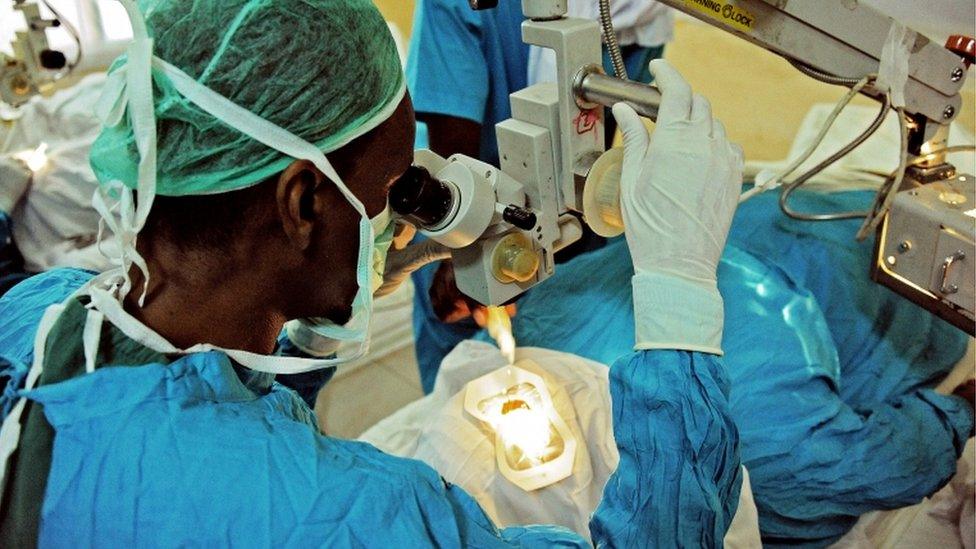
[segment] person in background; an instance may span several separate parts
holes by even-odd
[[[511,117],[509,95],[531,84],[554,79],[554,69],[548,53],[522,43],[521,24],[524,19],[519,2],[500,2],[495,9],[473,11],[466,0],[418,0],[407,62],[407,77],[418,121],[418,148],[428,148],[444,157],[460,153],[497,166],[499,159],[494,125]],[[413,317],[416,354],[423,389],[430,393],[441,360],[459,342],[476,334],[485,314],[479,305],[457,291],[450,261],[425,266],[411,275],[415,287]],[[649,61],[661,57],[666,43],[673,37],[673,14],[669,8],[651,0],[617,0],[611,3],[612,14],[628,73],[632,80],[650,82],[653,78],[647,67]],[[557,254],[558,262],[603,245],[604,240],[586,229],[583,239]],[[596,19],[599,7],[596,0],[570,0],[568,15]],[[608,53],[604,47],[604,65],[609,74],[613,74]],[[608,115],[608,136],[612,141],[615,124]]]

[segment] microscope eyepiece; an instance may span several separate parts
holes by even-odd
[[[46,69],[51,70],[58,70],[64,68],[67,64],[67,60],[63,52],[55,50],[46,49],[40,52],[39,57],[41,65]]]
[[[392,186],[389,193],[389,203],[394,212],[422,228],[430,228],[440,226],[451,213],[455,194],[449,185],[435,178],[424,168],[412,165]]]

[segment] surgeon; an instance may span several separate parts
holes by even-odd
[[[19,117],[5,140],[10,150],[0,155],[0,294],[29,276],[59,267],[74,267],[97,273],[113,268],[115,241],[91,203],[92,194],[98,187],[98,181],[88,162],[91,148],[103,125],[94,111],[107,81],[105,73],[95,72],[49,97],[38,96],[19,108]],[[328,368],[314,372],[277,376],[278,381],[297,391],[313,407],[320,388],[332,378],[335,368]],[[305,356],[306,331],[294,325],[289,334],[281,333],[278,355]],[[44,161],[31,166],[37,157]],[[104,238],[97,238],[101,230]]]
[[[365,354],[370,314],[392,228],[386,189],[411,165],[414,119],[393,41],[376,7],[363,0],[164,0],[135,3],[124,0],[136,36],[126,55],[114,64],[99,111],[107,125],[92,148],[91,160],[101,188],[93,203],[118,240],[118,268],[94,277],[78,270],[54,270],[21,283],[0,300],[0,351],[4,364],[0,546],[278,545],[341,546],[579,546],[581,536],[550,525],[496,529],[473,500],[422,463],[388,456],[368,445],[319,435],[314,414],[294,392],[273,382],[273,375],[326,369]],[[708,107],[668,64],[653,65],[664,98],[653,139],[644,130],[628,139],[623,206],[634,267],[635,346],[610,368],[614,431],[621,458],[589,526],[595,543],[617,546],[719,545],[734,512],[741,482],[736,430],[728,414],[727,377],[720,357],[723,313],[714,275],[740,191],[742,157]],[[317,360],[272,356],[277,336],[290,318],[326,339],[344,343]],[[640,126],[636,112],[618,104],[617,116]]]

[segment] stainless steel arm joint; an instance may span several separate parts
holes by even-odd
[[[661,95],[657,87],[632,81],[627,81],[605,75],[601,67],[594,65],[588,65],[581,68],[574,77],[574,92],[577,104],[582,109],[592,109],[599,105],[610,107],[619,102],[627,103],[639,114],[652,120],[656,120],[661,101]]]

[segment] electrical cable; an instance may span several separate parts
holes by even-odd
[[[790,208],[788,202],[790,195],[813,177],[856,148],[877,131],[882,124],[890,106],[890,96],[885,94],[880,112],[868,128],[852,142],[784,187],[780,196],[780,209],[791,218],[809,221],[823,221],[858,218],[866,218],[856,236],[857,240],[862,240],[877,228],[886,213],[890,208],[894,198],[902,184],[908,167],[924,163],[936,155],[976,150],[975,145],[964,145],[947,147],[920,157],[908,162],[908,120],[903,108],[895,109],[898,113],[901,138],[900,146],[901,151],[898,169],[889,176],[876,195],[870,210],[862,212],[842,212],[826,214],[811,214],[795,211]],[[806,75],[819,81],[835,85],[856,86],[858,90],[863,87],[860,80],[830,74],[816,69],[794,59],[787,59],[790,64]],[[825,128],[818,137],[812,149],[819,145],[833,119],[829,119]],[[757,189],[753,189],[743,194],[743,201],[751,197],[744,195]],[[780,178],[796,168],[791,166]],[[869,78],[872,82],[877,77],[872,74]],[[835,108],[832,117],[840,112]]]
[[[884,94],[880,111],[868,128],[848,144],[785,186],[781,192],[779,200],[780,209],[789,217],[807,221],[825,221],[866,217],[870,215],[870,212],[840,212],[825,214],[813,214],[795,211],[789,205],[788,200],[792,193],[815,176],[855,149],[874,134],[881,126],[890,107],[890,96]],[[854,94],[873,82],[878,78],[874,73],[859,78],[838,76],[816,69],[795,59],[787,58],[788,62],[804,74],[819,81],[834,85],[853,87]],[[821,132],[817,141],[807,152],[812,154],[812,150],[816,147],[826,134],[826,130],[843,108],[854,98],[850,91],[835,109],[825,128]],[[792,167],[786,174],[796,168]]]
[[[949,146],[917,157],[909,163],[909,167],[921,165],[933,159],[934,157],[945,154],[949,154],[963,152],[976,152],[976,145],[956,145],[954,146]]]
[[[828,221],[866,217],[870,213],[866,211],[858,212],[841,212],[825,214],[810,214],[793,210],[789,205],[788,201],[791,194],[815,176],[855,149],[874,134],[881,126],[890,107],[890,99],[886,94],[878,114],[867,129],[866,129],[852,141],[784,187],[779,198],[780,209],[791,218],[808,221]]]
[[[813,141],[801,155],[795,159],[783,170],[767,181],[759,183],[751,189],[743,193],[740,197],[739,203],[742,203],[763,192],[781,185],[784,178],[791,174],[810,158],[826,137],[827,133],[841,113],[861,90],[870,82],[873,77],[869,75],[859,81],[838,101],[819,132]]]
[[[882,188],[875,197],[870,210],[864,222],[858,231],[855,238],[859,241],[863,240],[870,234],[875,231],[886,213],[890,208],[895,196],[900,189],[908,166],[908,124],[906,115],[903,106],[895,110],[898,112],[901,137],[901,154],[898,168],[893,177],[889,177]]]

